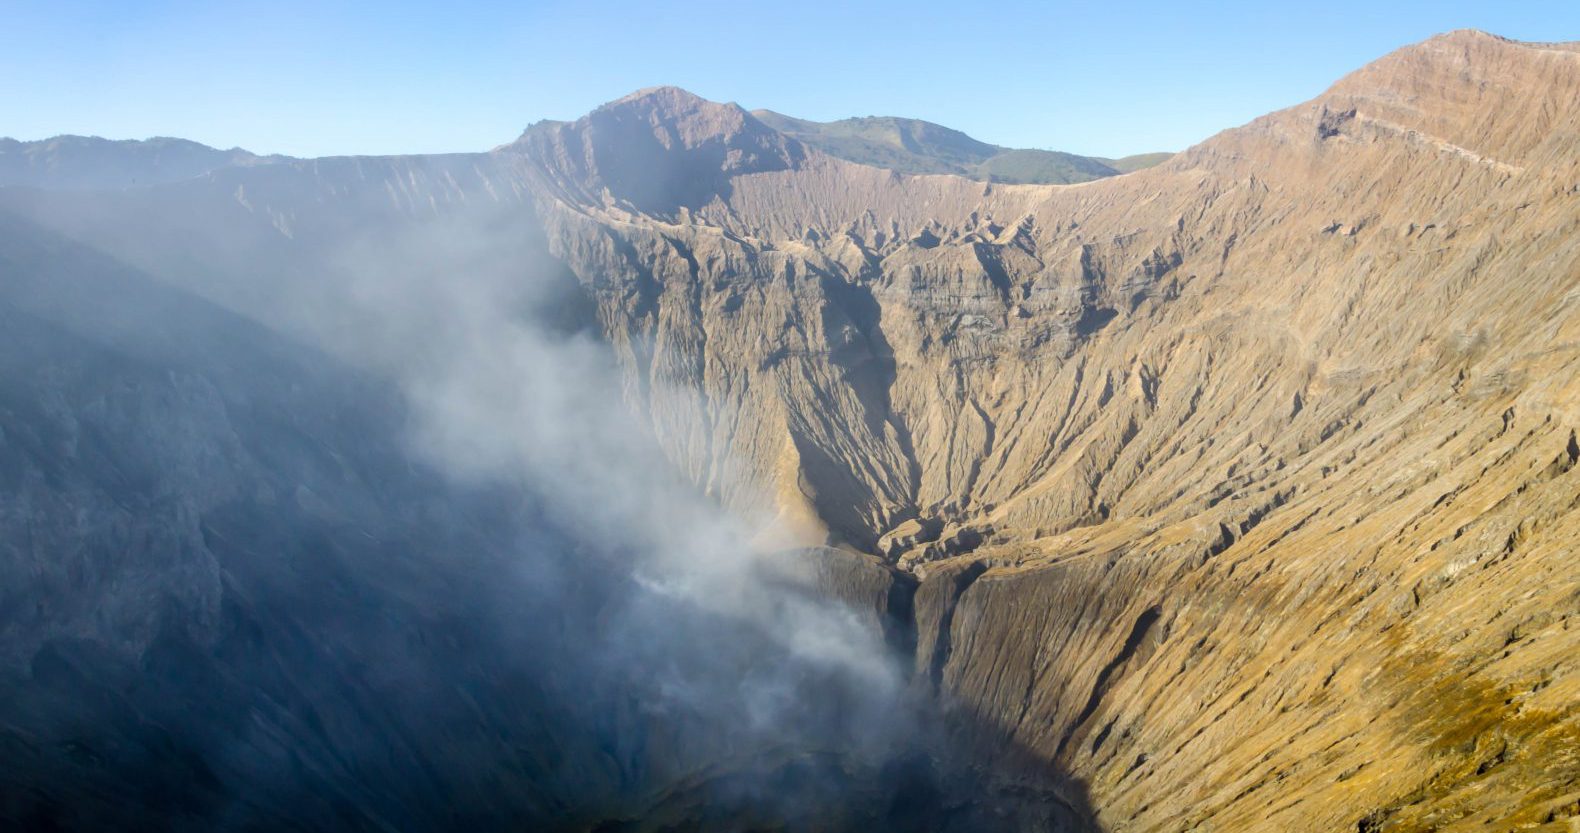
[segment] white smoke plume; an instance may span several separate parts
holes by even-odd
[[[437,221],[393,239],[382,235],[343,247],[335,259],[347,288],[301,307],[329,317],[312,325],[338,350],[397,378],[417,416],[412,441],[420,455],[456,477],[527,483],[556,521],[646,592],[628,597],[593,663],[622,664],[635,652],[687,654],[657,686],[679,704],[710,719],[757,730],[766,744],[796,745],[810,698],[828,697],[835,688],[856,693],[843,719],[866,735],[851,742],[880,757],[905,728],[906,675],[892,645],[856,612],[815,592],[793,554],[765,553],[751,547],[773,519],[736,517],[682,478],[683,466],[665,457],[623,393],[626,387],[611,352],[596,333],[564,323],[568,274],[536,246],[519,244],[528,218],[511,214]],[[741,668],[742,657],[706,655],[710,648],[667,638],[665,617],[678,606],[715,617],[740,633],[742,646],[766,639],[796,660],[795,667]],[[526,604],[554,604],[526,586]]]

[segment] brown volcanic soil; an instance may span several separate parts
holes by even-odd
[[[1405,48],[1351,75],[1315,100],[1221,134],[1154,170],[1073,187],[991,186],[947,176],[901,176],[836,160],[754,131],[744,113],[667,90],[607,107],[647,126],[682,167],[721,159],[727,183],[704,202],[687,193],[661,207],[600,175],[629,141],[600,127],[606,112],[522,140],[556,251],[594,293],[603,325],[642,390],[669,391],[636,404],[698,485],[745,509],[772,509],[810,544],[827,539],[891,556],[921,575],[922,668],[939,663],[939,686],[954,705],[1088,782],[1100,821],[1109,829],[1487,829],[1486,824],[1564,827],[1580,799],[1580,472],[1580,375],[1580,55],[1573,45],[1521,44],[1466,30]]]

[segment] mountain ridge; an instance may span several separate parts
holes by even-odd
[[[1172,154],[1139,154],[1118,159],[1083,156],[1051,150],[1007,148],[979,141],[957,130],[923,120],[898,117],[856,117],[827,122],[813,122],[764,109],[752,111],[753,115],[775,129],[829,154],[851,161],[912,174],[951,173],[975,179],[1014,184],[1068,184],[1118,175],[1157,164]]]
[[[222,168],[266,164],[284,161],[286,156],[260,156],[238,147],[224,150],[173,137],[156,137],[140,140],[112,140],[94,136],[62,135],[35,141],[0,138],[0,185],[26,185],[41,187],[90,189],[133,187],[166,183],[203,175]]]
[[[1007,148],[980,142],[957,130],[921,120],[898,117],[871,117],[821,123],[785,116],[769,110],[746,111],[732,104],[718,106],[739,109],[774,130],[817,150],[853,162],[910,174],[951,174],[1012,184],[1069,184],[1148,168],[1167,159],[1171,153],[1147,153],[1118,158],[1092,157],[1047,150]],[[293,161],[292,157],[277,154],[257,155],[238,147],[222,150],[179,138],[118,139],[65,134],[29,142],[0,137],[0,185],[31,185],[41,187],[101,188],[161,184],[208,173],[221,168]],[[850,123],[878,122],[904,132],[942,135],[945,139],[902,149],[910,155],[904,159],[881,159],[868,152],[843,152],[818,132]],[[638,90],[595,109],[594,113],[634,106],[667,109],[673,117],[689,107],[712,103],[676,86],[656,86]],[[91,157],[119,153],[114,163],[124,167],[135,163],[127,155],[153,156],[146,171],[114,180],[100,179],[87,168],[111,164]],[[532,126],[517,139],[495,147],[495,151],[508,150],[526,140],[525,136],[574,122],[545,120]],[[176,153],[201,159],[182,160],[161,171],[158,156]],[[966,144],[965,155],[949,146]]]

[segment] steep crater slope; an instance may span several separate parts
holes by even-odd
[[[874,559],[825,548],[783,553],[730,587],[755,607],[792,611],[748,617],[661,593],[632,570],[631,555],[550,508],[542,478],[460,479],[412,449],[413,404],[387,379],[358,370],[22,220],[0,214],[0,549],[0,828],[23,830],[864,830],[1085,829],[1089,816],[1077,790],[1050,779],[1008,793],[963,767],[949,742],[912,723],[928,712],[922,699],[886,688],[891,660],[912,642],[909,612],[915,581]],[[811,615],[865,664],[853,672],[811,659],[784,629]]]
[[[1517,43],[1460,31],[1404,49],[1346,78],[1318,99],[1227,132],[1157,168],[1119,179],[1060,188],[987,185],[951,177],[895,175],[811,153],[785,167],[736,171],[712,199],[642,207],[545,188],[539,204],[558,254],[593,292],[606,333],[623,353],[639,408],[695,481],[725,501],[761,501],[799,534],[886,555],[922,575],[923,667],[958,708],[1090,782],[1101,822],[1115,829],[1418,829],[1503,823],[1562,824],[1580,791],[1577,714],[1576,425],[1580,279],[1580,56],[1572,46]],[[731,107],[672,97],[648,116],[654,129]],[[590,121],[548,129],[579,137],[592,166],[621,147]],[[564,170],[527,144],[532,177],[557,182]]]

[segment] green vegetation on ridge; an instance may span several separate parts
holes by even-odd
[[[859,117],[830,122],[806,121],[766,110],[755,110],[752,115],[770,127],[830,155],[850,161],[913,174],[954,174],[982,180],[1010,183],[1069,184],[1104,178],[1156,165],[1173,155],[1168,153],[1147,153],[1114,160],[1047,150],[1006,148],[979,141],[957,130],[921,120],[895,117]]]

